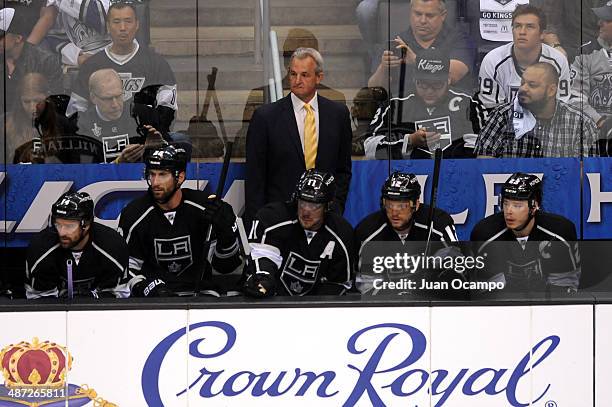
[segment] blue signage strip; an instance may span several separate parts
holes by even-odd
[[[26,246],[32,230],[40,226],[40,218],[47,215],[58,191],[68,188],[94,190],[98,191],[96,217],[106,220],[115,220],[126,203],[143,192],[147,185],[142,179],[143,164],[111,165],[94,164],[90,165],[11,165],[4,167],[0,195],[0,224],[6,225],[4,237],[8,246]],[[456,221],[459,239],[468,239],[473,226],[487,214],[497,209],[497,198],[501,185],[509,173],[520,171],[544,175],[544,209],[565,216],[574,222],[580,235],[580,160],[571,158],[557,159],[537,159],[445,160],[442,164],[438,200],[438,206],[453,215]],[[612,237],[612,208],[607,208],[608,201],[612,202],[612,169],[607,158],[584,160],[584,183],[583,204],[584,238],[595,239]],[[380,208],[380,189],[388,173],[389,163],[385,161],[354,161],[352,182],[345,212],[347,218],[354,226],[367,214]],[[392,161],[390,169],[415,173],[425,185],[424,202],[429,201],[433,160]],[[221,163],[189,164],[187,180],[196,180],[200,186],[206,182],[205,191],[214,193],[221,169]],[[231,164],[223,196],[245,178],[245,167],[243,163]],[[243,207],[243,195],[240,202],[232,201],[234,207]],[[592,183],[599,189],[591,191]],[[107,188],[109,192],[99,192]]]

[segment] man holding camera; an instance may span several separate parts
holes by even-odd
[[[124,242],[116,231],[106,226],[94,222],[94,202],[87,193],[64,193],[52,206],[50,226],[33,237],[28,248],[26,264],[26,295],[29,300],[46,297],[58,297],[71,298],[76,297],[127,296],[118,290],[119,280],[127,275],[128,265],[128,251]]]

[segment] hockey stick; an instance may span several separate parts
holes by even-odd
[[[198,273],[195,288],[194,295],[195,297],[199,296],[201,282],[204,276],[211,273],[212,266],[208,260],[208,252],[210,251],[212,231],[213,226],[211,222],[208,227],[206,234],[204,246],[204,252],[206,261],[204,263],[204,267],[200,273]],[[226,180],[230,162],[233,148],[233,141],[228,141],[227,143],[221,172],[215,195],[219,200],[222,195]]]
[[[430,197],[428,218],[427,220],[428,230],[427,241],[425,250],[424,254],[425,258],[428,256],[430,247],[432,231],[433,231],[433,217],[436,204],[438,188],[440,174],[440,170],[442,158],[442,150],[439,146],[435,150],[434,169],[433,173],[432,186]]]

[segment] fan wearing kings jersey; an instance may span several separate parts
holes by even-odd
[[[107,29],[113,41],[101,51],[91,57],[80,67],[78,76],[74,85],[66,115],[71,116],[75,111],[83,112],[87,110],[90,98],[89,89],[89,79],[92,73],[101,69],[113,69],[120,75],[123,85],[123,96],[124,102],[129,103],[135,93],[150,85],[161,85],[157,93],[157,108],[161,117],[162,127],[171,125],[177,107],[177,90],[175,77],[168,63],[164,58],[145,46],[141,46],[135,38],[139,27],[136,11],[131,3],[116,2],[110,5],[106,22]],[[163,132],[168,130],[160,127]]]
[[[374,260],[375,255],[393,256],[397,253],[406,252],[410,255],[420,255],[424,253],[428,238],[428,216],[430,207],[420,202],[421,187],[415,175],[410,173],[394,172],[387,179],[383,185],[381,193],[381,209],[365,217],[355,228],[356,245],[358,250],[358,269],[356,279],[357,288],[362,293],[377,294],[372,284],[375,278],[382,278],[386,280],[392,280],[406,277],[406,270],[389,270],[385,273],[380,273],[373,270]],[[436,208],[433,213],[433,226],[431,236],[431,254],[448,248],[458,241],[453,221],[450,215],[443,211]]]
[[[119,297],[123,296],[118,287],[120,280],[127,276],[128,264],[128,250],[118,233],[111,228],[94,222],[94,202],[86,192],[69,192],[62,195],[52,206],[49,228],[40,232],[33,237],[28,248],[26,264],[26,295],[29,300],[46,297],[98,297],[102,296]]]
[[[484,58],[481,65],[479,75],[479,97],[485,108],[492,109],[503,103],[512,101],[516,95],[521,84],[521,78],[524,71],[527,67],[537,62],[544,62],[552,64],[560,75],[557,98],[567,103],[570,95],[570,72],[568,62],[565,55],[551,46],[544,44],[542,40],[546,26],[546,16],[539,8],[528,5],[518,5],[515,10],[512,19],[512,28],[513,42],[501,46],[490,51]]]
[[[210,261],[213,269],[221,273],[228,273],[236,269],[241,262],[238,252],[238,244],[235,233],[235,216],[230,205],[214,196],[208,197],[204,192],[180,187],[185,182],[187,157],[184,149],[169,145],[156,149],[145,157],[145,177],[149,185],[148,192],[127,205],[120,214],[119,231],[127,242],[129,251],[129,281],[124,282],[135,297],[179,295],[193,295],[197,286],[202,294],[220,296],[219,287],[214,283],[212,273],[205,266],[205,261]],[[204,253],[208,229],[211,223],[214,229],[209,253]],[[156,132],[152,127],[149,132]]]
[[[335,180],[331,174],[314,169],[310,169],[303,173],[299,180],[291,201],[271,203],[263,207],[258,211],[249,235],[252,261],[248,261],[245,270],[245,279],[244,292],[247,296],[258,297],[272,296],[276,294],[297,296],[312,295],[341,295],[352,287],[353,230],[350,224],[341,216],[329,209],[335,193]]]
[[[559,215],[547,213],[541,210],[542,200],[542,182],[537,176],[523,173],[515,173],[507,180],[502,189],[501,200],[503,211],[487,217],[479,222],[474,228],[471,234],[471,239],[475,244],[475,252],[486,259],[484,272],[478,279],[493,282],[504,282],[506,290],[523,292],[552,290],[564,292],[573,292],[578,289],[581,272],[579,252],[575,227],[571,221]]]

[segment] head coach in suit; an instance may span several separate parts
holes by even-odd
[[[246,219],[253,219],[258,209],[270,202],[289,200],[301,175],[306,169],[314,168],[331,173],[336,177],[337,191],[334,203],[339,212],[343,212],[351,177],[351,140],[352,136],[348,109],[343,105],[325,98],[317,94],[316,87],[323,79],[323,60],[319,52],[311,48],[298,48],[292,55],[289,68],[290,94],[276,102],[262,106],[255,111],[249,126],[246,142]]]

